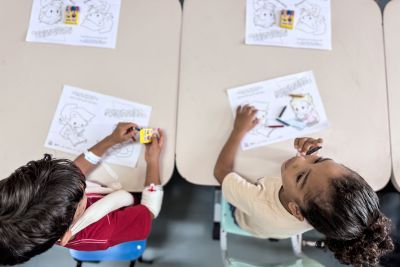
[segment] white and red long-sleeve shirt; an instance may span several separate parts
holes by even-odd
[[[65,245],[65,247],[82,251],[86,251],[103,250],[115,245],[126,242],[138,240],[146,240],[150,232],[152,221],[152,217],[150,212],[147,207],[139,204],[122,208],[114,211],[108,214],[95,223],[90,225],[76,234],[76,236]],[[104,196],[97,194],[89,194],[87,200],[87,208]]]

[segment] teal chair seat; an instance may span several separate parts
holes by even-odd
[[[250,233],[240,228],[234,221],[234,220],[230,206],[230,205],[222,196],[221,201],[221,209],[222,215],[221,220],[221,224],[226,232],[233,234],[245,236],[253,236]]]
[[[243,236],[247,236],[251,237],[252,234],[242,229],[235,223],[229,203],[225,199],[221,193],[221,209],[220,242],[221,250],[224,263],[225,267],[324,267],[316,261],[309,258],[302,253],[301,248],[302,238],[301,240],[301,235],[294,236],[291,238],[292,244],[292,248],[295,255],[299,257],[294,261],[289,262],[285,262],[285,258],[282,262],[282,264],[258,265],[241,261],[230,257],[228,254],[228,241],[227,234],[233,234]]]

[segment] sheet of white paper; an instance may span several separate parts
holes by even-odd
[[[246,15],[246,44],[257,45],[265,45],[289,47],[321,49],[331,50],[331,0],[247,0]],[[283,10],[294,10],[294,29],[284,29],[279,26],[280,18],[280,12]]]
[[[117,35],[121,0],[33,0],[33,4],[32,9],[29,28],[27,34],[26,41],[31,42],[64,44],[68,45],[87,46],[110,48],[115,48]],[[80,10],[78,24],[76,25],[64,24],[65,12],[66,6],[78,6]]]
[[[92,146],[111,133],[119,122],[134,122],[142,128],[148,126],[151,112],[151,107],[149,106],[93,92],[70,86],[65,85],[60,98],[45,144],[46,147],[74,154],[79,154]],[[122,144],[116,145],[109,150],[104,158],[104,161],[115,164],[135,168],[143,145],[129,141]]]
[[[233,114],[236,115],[236,108],[240,105],[249,104],[255,106],[258,110],[257,117],[261,122],[245,136],[241,143],[241,148],[245,150],[258,147],[320,131],[329,127],[329,125],[321,99],[319,94],[314,76],[312,71],[300,73],[260,82],[234,88],[228,90],[228,95]],[[271,128],[268,126],[283,125],[276,119],[286,105],[286,109],[280,119],[291,125],[280,128]],[[294,97],[289,95],[291,94],[301,95],[304,97]]]

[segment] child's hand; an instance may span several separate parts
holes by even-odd
[[[259,122],[259,120],[256,116],[258,110],[254,107],[249,105],[244,105],[246,106],[238,106],[236,110],[236,116],[234,124],[234,131],[241,134],[245,134],[246,133],[255,127]]]
[[[319,146],[322,146],[323,142],[323,139],[321,138],[316,139],[307,137],[303,137],[299,138],[296,138],[294,141],[294,147],[300,154],[305,155],[309,149]]]
[[[158,162],[162,148],[164,141],[164,132],[160,129],[158,129],[158,135],[154,134],[153,134],[151,143],[145,145],[145,159],[147,163],[154,162]]]
[[[126,141],[131,139],[136,142],[135,137],[136,133],[137,135],[137,130],[134,128],[138,128],[138,125],[134,123],[130,123],[123,122],[119,123],[115,129],[108,137],[109,140],[114,144],[118,144]]]

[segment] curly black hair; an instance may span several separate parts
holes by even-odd
[[[326,236],[325,246],[334,253],[334,256],[343,264],[352,265],[358,267],[365,266],[374,266],[378,264],[380,257],[394,250],[393,243],[389,235],[391,226],[390,220],[381,213],[379,209],[379,198],[373,190],[360,175],[347,167],[346,175],[332,179],[328,194],[315,194],[306,198],[302,207],[300,208],[303,215],[312,226],[318,231]]]
[[[70,160],[62,159],[54,159],[46,153],[43,159],[32,161],[14,171],[8,178],[0,181],[0,265],[13,265],[22,263],[52,247],[57,240],[67,231],[72,222],[79,201],[83,198],[85,187],[85,177],[78,167]]]

